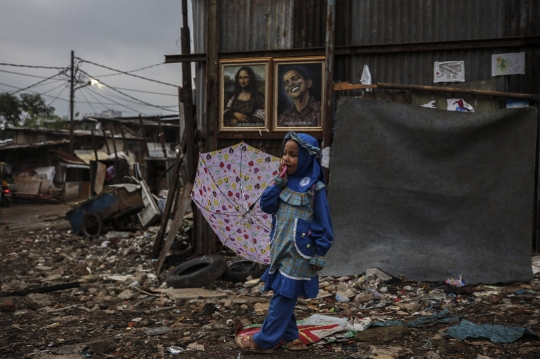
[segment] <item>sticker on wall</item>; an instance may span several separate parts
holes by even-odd
[[[452,99],[447,99],[447,109],[448,111],[469,112],[475,112],[473,107],[464,100],[460,98],[450,98]]]
[[[446,62],[434,62],[434,83],[445,82],[465,82],[465,72],[464,61],[448,61]]]
[[[434,100],[432,101],[431,101],[422,105],[421,106],[421,107],[430,108],[436,108],[436,101]]]
[[[492,54],[492,76],[498,76],[520,74],[525,74],[525,55],[524,51],[519,53]]]

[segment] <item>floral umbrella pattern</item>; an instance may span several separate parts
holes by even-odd
[[[259,203],[260,195],[278,173],[280,159],[258,150],[242,142],[233,146],[209,153],[200,154],[195,183],[191,197],[224,245],[235,251],[238,255],[259,263],[269,263],[269,248],[271,224],[271,216],[261,211]]]

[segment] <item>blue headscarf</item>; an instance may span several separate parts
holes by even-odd
[[[284,138],[282,146],[283,148],[288,140],[293,140],[298,143],[298,164],[296,174],[289,176],[287,185],[292,191],[299,192],[304,192],[311,191],[312,185],[318,181],[325,182],[322,167],[320,163],[322,156],[322,152],[318,145],[317,140],[313,137],[304,133],[297,134],[291,131],[287,133]]]

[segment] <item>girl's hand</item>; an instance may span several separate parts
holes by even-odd
[[[319,267],[319,266],[312,265],[313,270],[318,271],[319,271],[323,269],[323,267]]]
[[[280,175],[283,171],[285,165],[282,160],[280,163],[280,165],[278,171],[278,172]],[[283,179],[287,179],[287,175],[286,170],[284,174],[282,177]]]

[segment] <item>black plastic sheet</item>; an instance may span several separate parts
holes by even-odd
[[[510,109],[478,114],[446,111],[388,102],[350,98],[344,98],[338,106],[330,167],[329,200],[335,235],[334,245],[329,253],[324,275],[347,275],[363,273],[367,268],[376,267],[394,276],[417,280],[440,281],[461,275],[467,284],[525,282],[532,279],[531,257],[536,139],[538,112],[536,108]]]

